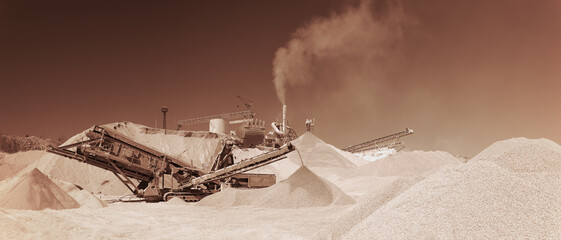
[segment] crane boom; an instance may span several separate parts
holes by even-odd
[[[253,102],[250,100],[241,96],[237,96],[238,100],[245,105],[245,106],[248,110],[252,111],[253,107]],[[238,106],[239,108],[239,105]]]
[[[178,129],[181,129],[182,126],[185,126],[198,124],[208,122],[212,119],[231,119],[241,117],[247,118],[251,118],[255,115],[252,111],[248,110],[244,111],[241,111],[237,112],[220,114],[209,116],[201,117],[178,121]]]

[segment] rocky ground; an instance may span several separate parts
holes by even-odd
[[[132,238],[151,239],[435,239],[560,239],[561,230],[561,146],[546,139],[517,138],[496,142],[471,159],[459,159],[446,152],[414,151],[403,151],[373,162],[368,162],[340,150],[307,133],[293,142],[299,152],[290,153],[286,159],[262,168],[259,172],[276,173],[278,183],[268,188],[255,190],[228,189],[210,196],[197,203],[186,203],[179,199],[158,203],[125,203],[100,200],[128,194],[122,184],[106,171],[41,151],[31,151],[12,154],[0,154],[0,232],[0,239],[128,239]],[[185,134],[162,136],[158,131],[148,131],[142,126],[130,123],[113,125],[136,140],[152,147],[186,160],[193,155],[181,154],[181,149],[208,147],[201,154],[208,154],[216,145],[191,139]],[[238,149],[234,153],[237,161],[262,152],[256,149]]]

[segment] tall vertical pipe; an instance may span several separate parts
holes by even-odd
[[[287,133],[287,121],[286,117],[287,111],[287,106],[285,105],[283,105],[283,114],[282,131],[285,136]]]
[[[166,129],[167,125],[166,127],[166,113],[168,112],[168,108],[165,106],[163,106],[161,110],[163,114],[163,129]]]

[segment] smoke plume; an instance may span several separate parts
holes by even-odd
[[[561,119],[560,111],[552,111],[559,102],[561,51],[561,9],[559,1],[541,1],[519,0],[506,2],[481,0],[461,1],[429,0],[425,1],[403,0],[350,0],[349,6],[326,17],[314,19],[296,30],[285,46],[277,50],[273,63],[274,82],[279,100],[283,103],[288,99],[298,102],[291,109],[292,114],[315,118],[322,121],[314,131],[326,141],[342,147],[410,127],[417,133],[406,142],[412,149],[441,150],[472,156],[495,141],[518,136],[551,138],[561,142],[558,132],[549,130]]]
[[[332,13],[330,17],[315,19],[295,32],[291,40],[283,47],[277,50],[273,63],[273,69],[274,83],[278,98],[283,105],[286,101],[287,89],[300,85],[309,84],[320,78],[324,81],[343,81],[366,77],[372,77],[373,71],[381,67],[372,65],[378,63],[383,64],[383,60],[392,56],[403,34],[402,27],[409,21],[399,3],[388,3],[384,6],[375,6],[371,0],[361,0],[357,6],[350,6],[340,13]],[[329,72],[335,68],[335,72]]]

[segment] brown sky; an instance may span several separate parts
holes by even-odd
[[[306,117],[316,117],[316,134],[327,142],[342,147],[411,127],[417,132],[405,141],[411,149],[440,150],[471,156],[497,140],[520,136],[533,138],[544,137],[561,143],[561,109],[561,93],[561,2],[555,0],[533,1],[450,1],[440,0],[418,1],[319,1],[178,1],[170,2],[36,1],[0,1],[0,131],[16,135],[70,136],[93,125],[125,120],[153,126],[162,104],[170,108],[168,125],[175,125],[176,120],[236,110],[236,96],[241,95],[254,101],[258,117],[270,122],[280,117],[280,106],[273,83],[273,62],[276,52],[294,38],[307,43],[305,51],[310,56],[306,70],[307,82],[286,88],[290,122],[302,134]],[[370,3],[364,12],[357,11],[366,3]],[[367,18],[352,18],[358,12]],[[316,49],[319,40],[325,47]]]

